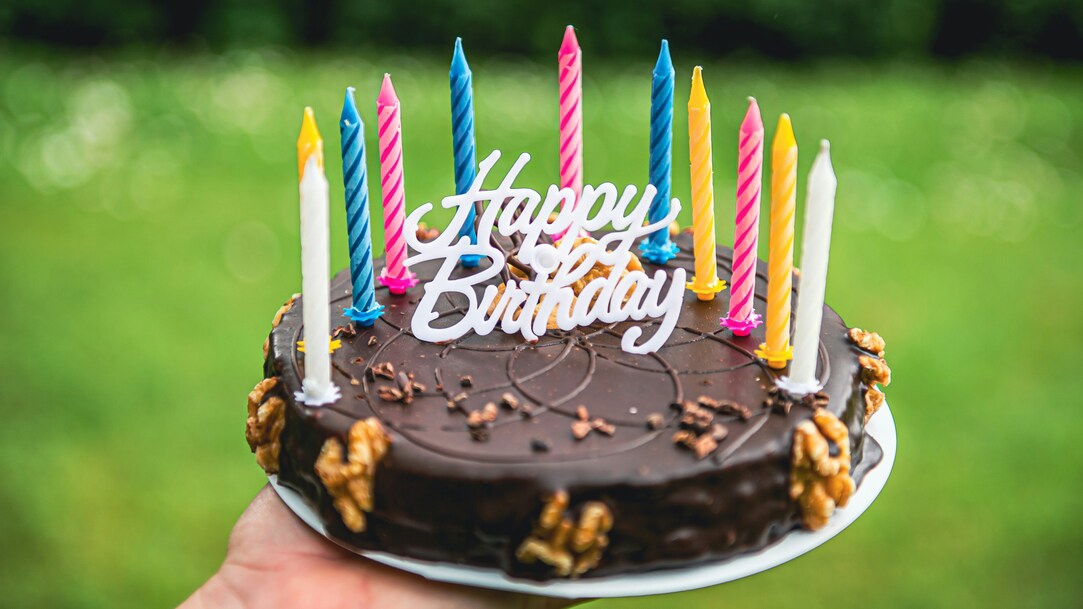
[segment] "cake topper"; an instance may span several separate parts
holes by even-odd
[[[651,277],[644,270],[630,268],[632,245],[642,237],[668,225],[676,218],[681,204],[674,198],[668,214],[652,223],[645,222],[656,189],[648,184],[636,203],[637,187],[629,185],[619,194],[612,182],[585,186],[575,207],[569,204],[575,195],[571,189],[550,186],[544,198],[535,190],[513,186],[516,179],[531,157],[523,152],[496,189],[482,190],[482,183],[502,155],[494,150],[480,165],[477,176],[468,192],[443,198],[441,205],[456,212],[447,229],[431,242],[421,242],[416,235],[417,226],[434,205],[427,202],[407,216],[404,233],[414,254],[406,260],[406,267],[427,260],[443,260],[433,279],[424,285],[424,293],[411,320],[411,330],[420,341],[439,342],[454,340],[472,331],[485,336],[499,325],[501,330],[534,341],[546,331],[551,316],[559,328],[566,331],[590,324],[661,318],[655,333],[639,343],[644,328],[634,324],[625,330],[620,344],[628,353],[650,353],[661,347],[674,329],[683,301],[685,271],[681,268],[672,269],[672,279],[660,268]],[[437,301],[445,294],[456,294],[467,303],[462,319],[450,325],[435,326]],[[532,275],[526,278],[507,273],[508,257],[493,232],[518,244],[515,261]],[[477,214],[477,244],[459,234],[475,204],[487,203]],[[484,262],[470,275],[451,277],[463,255],[477,255]],[[558,235],[601,230],[609,225],[613,229],[596,240],[554,239]],[[610,267],[608,275],[581,282],[597,264]],[[490,283],[479,296],[475,288],[500,275],[505,279],[503,288]]]

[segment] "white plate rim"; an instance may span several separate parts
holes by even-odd
[[[877,441],[883,450],[883,459],[868,472],[845,508],[837,509],[826,527],[816,531],[795,530],[764,549],[715,562],[674,569],[573,580],[553,580],[542,582],[513,578],[498,569],[484,568],[406,558],[382,552],[365,550],[358,553],[374,561],[436,581],[490,589],[570,599],[631,597],[673,593],[717,585],[752,575],[785,563],[814,549],[834,537],[851,524],[870,506],[883,489],[892,470],[897,450],[897,435],[893,417],[886,403],[866,425],[866,432]],[[277,477],[272,475],[269,479],[272,486],[288,507],[313,530],[330,539],[317,513],[300,494],[277,483]]]

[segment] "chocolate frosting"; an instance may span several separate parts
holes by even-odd
[[[764,340],[762,325],[746,337],[736,337],[718,324],[727,311],[728,291],[704,302],[688,292],[674,333],[656,354],[634,355],[622,351],[618,342],[628,322],[549,332],[533,344],[497,330],[484,337],[471,334],[447,344],[424,343],[411,336],[410,319],[426,281],[437,270],[435,262],[412,266],[421,283],[399,297],[379,288],[377,298],[387,311],[372,327],[339,333],[343,345],[333,353],[333,380],[342,389],[343,399],[325,407],[309,408],[293,399],[303,377],[303,357],[296,347],[303,334],[300,299],[271,333],[264,375],[282,378],[274,392],[289,403],[280,456],[280,482],[300,492],[318,511],[332,538],[348,548],[378,550],[416,558],[498,568],[516,576],[544,579],[552,575],[546,564],[520,564],[513,552],[530,531],[546,498],[559,489],[569,492],[572,506],[599,500],[611,509],[614,522],[608,549],[590,576],[688,565],[759,549],[801,525],[800,513],[788,494],[793,430],[813,412],[798,405],[785,414],[765,407],[764,401],[779,372],[769,368],[752,353]],[[374,506],[363,533],[347,531],[312,467],[327,437],[344,438],[357,419],[377,416],[392,435],[392,447],[375,473]],[[856,480],[881,457],[878,445],[864,436],[864,390],[857,357],[864,352],[850,342],[842,319],[825,305],[821,335],[819,375],[830,398],[827,408],[848,426]],[[752,410],[748,421],[729,415],[715,416],[730,431],[712,454],[702,459],[672,441],[680,413],[670,405],[701,396],[737,402]],[[378,389],[397,385],[370,372],[372,367],[386,362],[424,386],[409,404],[379,398]],[[469,429],[465,411],[480,410],[509,392],[519,403],[518,409],[499,407],[496,420],[479,431]],[[613,435],[594,432],[578,441],[570,431],[579,405],[613,425]],[[349,273],[337,273],[331,284],[332,323],[348,324],[341,311],[350,305]],[[692,273],[691,236],[684,232],[675,238],[682,252],[661,268],[644,260],[645,271],[683,267]],[[439,312],[450,323],[461,314],[463,302],[444,296]],[[756,309],[764,311],[767,266],[759,262]],[[719,276],[729,277],[732,250],[718,247]],[[465,391],[462,411],[448,409],[448,398]],[[650,415],[661,415],[665,424],[653,431],[646,423]],[[460,386],[468,375],[471,387]]]

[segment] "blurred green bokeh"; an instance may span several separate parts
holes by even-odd
[[[294,143],[303,105],[313,105],[327,144],[329,180],[341,184],[336,122],[345,85],[355,85],[365,118],[372,119],[380,74],[392,71],[403,106],[407,195],[411,207],[446,196],[453,185],[446,64],[444,57],[232,51],[221,56],[120,52],[105,56],[56,55],[4,47],[0,59],[0,355],[0,403],[0,607],[148,607],[175,605],[212,573],[223,556],[228,529],[265,480],[243,440],[244,396],[261,375],[261,347],[275,309],[300,286]],[[758,96],[771,137],[778,112],[791,113],[801,148],[801,195],[816,140],[829,137],[839,185],[828,299],[849,323],[884,333],[896,380],[887,391],[899,429],[899,462],[885,492],[865,516],[831,543],[786,565],[729,585],[667,597],[598,602],[595,607],[834,607],[859,603],[874,607],[962,607],[1077,606],[1083,596],[1083,491],[1083,317],[1083,238],[1083,69],[979,62],[947,67],[910,62],[871,66],[842,61],[794,68],[744,63],[708,64],[704,70],[713,105],[719,240],[731,242],[736,130],[750,93]],[[522,181],[544,189],[556,176],[555,85],[552,63],[473,56],[479,149],[534,155]],[[585,85],[585,172],[588,182],[645,183],[650,59],[632,63],[587,62]],[[678,92],[673,194],[688,202],[686,115]],[[341,191],[332,188],[332,262],[336,270],[347,265]],[[689,82],[691,64],[678,60],[678,83]]]
[[[545,0],[412,0],[408,5],[380,0],[186,0],[180,3],[151,0],[8,0],[0,5],[0,38],[86,49],[135,45],[228,48],[234,45],[353,49],[363,45],[387,49],[443,51],[450,36],[462,36],[469,49],[494,53],[550,53],[555,50],[553,34],[571,22],[581,29],[591,56],[644,57],[651,53],[644,41],[671,35],[684,52],[794,59],[818,57],[1022,57],[1083,61],[1083,5],[1076,0],[826,0],[811,2],[804,0],[673,0],[665,3],[654,0]]]

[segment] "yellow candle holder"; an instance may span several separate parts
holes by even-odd
[[[332,353],[336,350],[341,347],[341,339],[334,339],[330,341],[330,347],[329,351]],[[297,341],[297,350],[302,353],[305,352],[304,344],[305,340]]]
[[[772,369],[782,369],[786,367],[789,361],[793,359],[793,350],[792,345],[787,345],[785,349],[781,350],[772,350],[768,349],[766,343],[762,343],[754,352],[756,356],[764,360]]]
[[[699,282],[694,280],[686,283],[686,288],[696,294],[699,299],[705,301],[713,300],[716,293],[720,292],[726,289],[727,285],[726,281],[715,278],[701,286]]]

